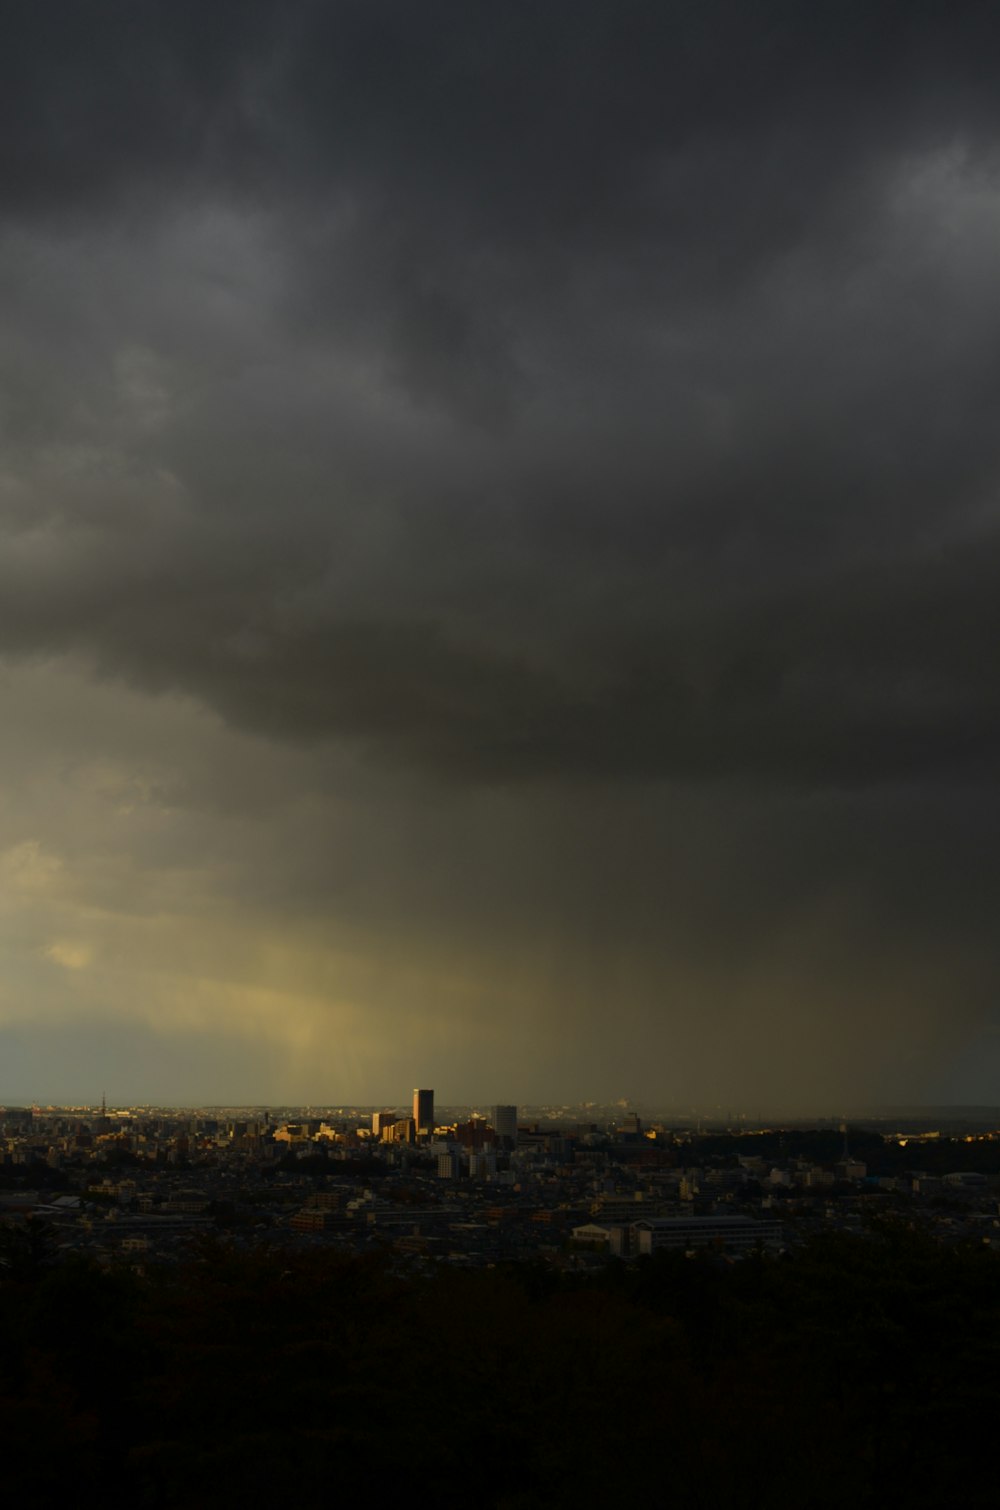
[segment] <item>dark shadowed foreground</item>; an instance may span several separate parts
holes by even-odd
[[[986,1250],[941,1248],[903,1231],[887,1230],[873,1239],[826,1236],[791,1258],[727,1266],[666,1256],[582,1279],[531,1268],[422,1276],[393,1273],[381,1261],[316,1255],[237,1254],[213,1243],[182,1267],[148,1273],[104,1272],[79,1262],[50,1265],[19,1238],[8,1245],[0,1297],[0,1422],[5,1490],[45,1503],[113,1489],[118,1502],[154,1507],[206,1507],[275,1495],[312,1503],[417,1492],[429,1503],[464,1501],[501,1510],[596,1505],[623,1495],[669,1506],[993,1506],[987,1475],[1000,1392],[1000,1266]]]

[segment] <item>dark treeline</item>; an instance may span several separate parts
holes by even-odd
[[[943,1137],[925,1141],[885,1139],[879,1132],[850,1128],[847,1138],[850,1157],[864,1161],[872,1174],[893,1175],[915,1170],[934,1175],[963,1171],[1000,1174],[1000,1139],[976,1138],[969,1142],[962,1138]],[[804,1159],[820,1165],[835,1163],[843,1158],[845,1134],[829,1129],[784,1129],[751,1134],[711,1134],[697,1137],[684,1151],[680,1161],[695,1164],[709,1162],[736,1163],[740,1157],[754,1156],[768,1160]]]
[[[235,1251],[212,1239],[185,1262],[139,1274],[53,1258],[41,1225],[7,1236],[0,1274],[0,1431],[5,1489],[44,1503],[113,1491],[120,1502],[149,1507],[213,1507],[243,1496],[306,1495],[315,1503],[420,1490],[422,1502],[462,1501],[499,1510],[555,1510],[639,1494],[655,1505],[793,1507],[994,1505],[989,1473],[1000,1394],[1000,1262],[983,1248],[948,1249],[894,1228],[863,1239],[828,1234],[787,1258],[733,1264],[669,1256],[580,1276],[540,1267],[405,1274],[380,1259],[315,1252]]]

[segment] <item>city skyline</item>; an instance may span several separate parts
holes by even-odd
[[[0,995],[0,1097],[172,1104],[380,1102],[428,1082],[482,1102],[613,1100],[809,1113],[876,1104],[991,1104],[1000,1083],[998,606],[1000,107],[991,69],[1000,20],[981,6],[666,4],[346,4],[60,0],[11,8],[0,103]]]

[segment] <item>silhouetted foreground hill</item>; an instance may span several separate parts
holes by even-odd
[[[644,1503],[689,1509],[737,1504],[745,1507],[994,1506],[992,1441],[1000,1400],[1000,1262],[990,1251],[942,1249],[904,1232],[888,1231],[873,1239],[824,1236],[789,1259],[724,1266],[669,1256],[579,1279],[536,1268],[400,1276],[377,1260],[327,1255],[239,1254],[208,1244],[185,1266],[139,1276],[19,1251],[0,1285],[0,1479],[5,1491],[46,1503],[94,1494],[119,1504],[189,1510],[278,1495],[317,1504],[418,1492],[420,1503],[460,1502],[503,1510],[556,1510],[649,1496]]]

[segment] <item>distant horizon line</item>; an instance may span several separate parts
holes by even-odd
[[[762,1108],[751,1111],[724,1109],[718,1104],[680,1106],[623,1098],[592,1100],[499,1101],[491,1097],[458,1101],[438,1101],[438,1109],[470,1109],[499,1105],[516,1105],[519,1111],[618,1111],[624,1114],[642,1114],[730,1123],[759,1123],[778,1119],[831,1121],[846,1118],[936,1114],[1000,1113],[1000,1102],[871,1102],[851,1107],[829,1108]],[[66,1111],[135,1110],[217,1111],[255,1109],[265,1111],[306,1110],[349,1110],[365,1114],[407,1105],[407,1101],[307,1100],[172,1101],[167,1099],[147,1100],[46,1100],[36,1097],[10,1097],[0,1100],[0,1109],[62,1110]]]

